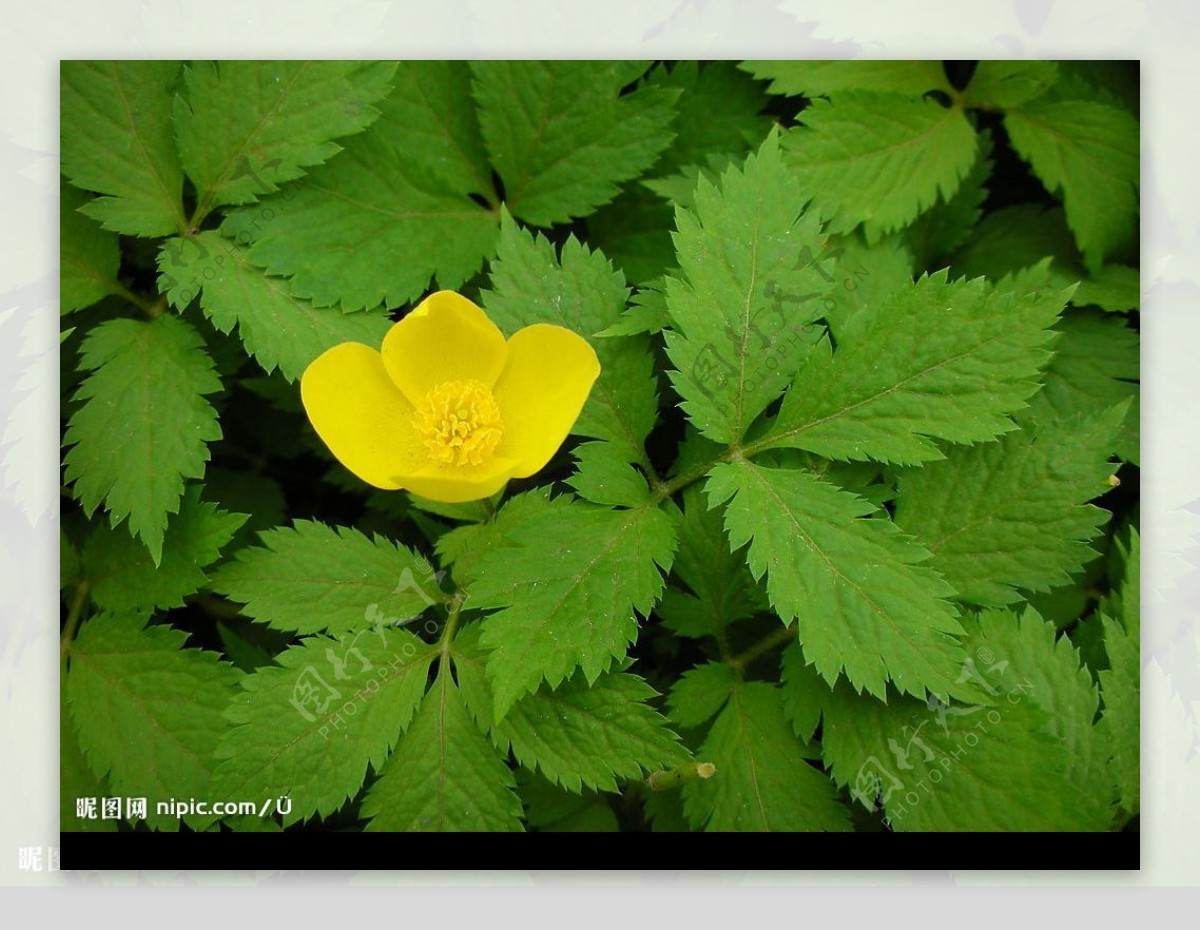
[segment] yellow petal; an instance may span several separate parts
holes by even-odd
[[[516,332],[508,342],[508,361],[493,390],[503,418],[504,433],[495,454],[516,460],[515,477],[527,477],[541,469],[564,441],[576,420],[600,371],[599,362],[593,349],[584,339],[568,329],[550,324],[534,324]]]
[[[455,292],[439,291],[428,297],[387,333],[382,346],[383,363],[389,376],[413,405],[419,405],[429,391],[448,381],[473,379],[491,388],[504,367],[507,353],[503,334],[478,306]]]
[[[414,409],[385,371],[381,353],[359,343],[343,343],[329,349],[308,366],[301,379],[301,398],[309,418],[318,434],[337,459],[360,479],[376,487],[391,490],[407,487],[403,478],[428,466],[429,454],[413,427]]]
[[[489,497],[501,489],[512,476],[517,463],[511,459],[494,455],[478,466],[443,466],[432,465],[424,470],[405,479],[404,487],[419,496],[445,503],[461,503]]]

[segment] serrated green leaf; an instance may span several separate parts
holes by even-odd
[[[197,591],[208,579],[204,569],[215,561],[246,518],[245,514],[224,512],[212,504],[199,501],[199,489],[195,485],[186,491],[178,513],[169,520],[160,563],[156,567],[145,548],[127,534],[102,524],[93,529],[83,549],[82,558],[90,596],[100,609],[116,613],[167,609],[183,605],[185,597]]]
[[[206,444],[222,436],[216,412],[204,396],[220,391],[221,383],[196,331],[183,321],[165,314],[148,323],[124,318],[105,322],[90,331],[81,348],[81,367],[91,372],[73,396],[82,405],[72,416],[64,437],[66,476],[89,517],[103,500],[114,527],[128,517],[130,531],[145,542],[156,565],[159,561],[168,515],[178,512],[185,479],[201,477],[209,455]]]
[[[784,650],[781,659],[781,693],[784,715],[792,725],[798,738],[807,743],[813,738],[820,721],[824,701],[831,689],[814,667],[806,662],[800,643],[793,643]]]
[[[577,471],[566,482],[581,496],[596,503],[617,506],[633,507],[648,503],[650,499],[650,492],[645,477],[630,464],[620,447],[610,442],[588,442],[578,446],[572,451],[577,460]]]
[[[655,280],[675,265],[675,252],[671,236],[674,220],[674,213],[671,205],[649,190],[637,186],[624,191],[610,203],[600,208],[587,218],[588,242],[604,253],[631,283],[642,285]],[[647,331],[639,329],[620,334]]]
[[[1102,615],[1104,646],[1111,667],[1098,673],[1105,707],[1098,727],[1106,735],[1111,756],[1108,773],[1117,790],[1120,808],[1129,814],[1137,814],[1140,808],[1140,667],[1138,638],[1124,629],[1119,622]]]
[[[993,143],[991,133],[984,131],[979,135],[980,145],[976,160],[953,196],[947,199],[939,196],[938,202],[921,214],[905,232],[905,238],[915,252],[917,268],[933,270],[944,266],[944,260],[969,239],[980,219],[988,191],[993,165],[992,159]]]
[[[807,763],[800,744],[784,717],[778,689],[761,682],[747,682],[734,689],[696,756],[699,760],[715,764],[716,770],[710,779],[689,781],[683,788],[684,812],[694,827],[712,831],[789,832],[841,831],[850,830],[849,813],[838,801],[831,780]]]
[[[451,529],[438,538],[435,547],[442,564],[451,564],[453,580],[459,589],[469,588],[480,560],[487,553],[511,543],[506,536],[533,515],[569,505],[568,498],[563,497],[547,500],[548,489],[536,489],[508,499],[492,519],[483,523]]]
[[[689,728],[703,725],[720,710],[741,681],[739,674],[727,664],[716,662],[707,662],[684,673],[673,686],[668,701],[670,719],[682,727]]]
[[[967,106],[983,105],[1005,109],[1022,105],[1035,99],[1045,93],[1058,79],[1058,64],[1049,61],[1013,60],[986,60],[979,62],[964,92],[964,97]]]
[[[98,778],[91,770],[80,746],[76,729],[70,717],[65,687],[69,678],[64,675],[61,680],[59,746],[58,758],[60,831],[65,832],[116,832],[118,819],[101,817],[100,798],[113,796],[111,790],[103,778]],[[96,805],[95,818],[81,816],[77,805],[80,800],[86,804],[89,799],[94,800]]]
[[[483,621],[483,645],[490,651],[487,672],[494,691],[496,720],[501,720],[519,697],[538,688],[544,679],[553,689],[581,667],[588,682],[594,682],[637,637],[636,611],[646,617],[664,585],[661,571],[669,571],[677,540],[669,516],[655,508],[615,511],[575,503],[526,518],[508,537],[516,544],[487,553],[481,560],[467,598],[467,607],[500,610]]]
[[[815,215],[801,212],[805,201],[795,177],[782,165],[777,138],[773,134],[740,170],[733,167],[723,175],[719,189],[701,180],[697,189],[695,211],[678,210],[676,241],[680,271],[666,278],[666,300],[674,329],[665,331],[667,353],[675,369],[669,376],[683,400],[682,409],[706,437],[728,444],[741,438],[755,417],[775,399],[799,367],[820,331],[810,323],[821,314],[820,296],[830,287],[820,251],[824,244]]]
[[[233,725],[215,751],[220,764],[211,788],[215,796],[260,799],[289,796],[293,805],[283,825],[333,813],[358,792],[370,767],[378,771],[421,703],[434,650],[406,631],[383,629],[336,638],[312,636],[275,657],[276,665],[266,666],[242,678],[242,688],[231,700],[226,715]]]
[[[619,824],[605,796],[586,790],[578,794],[557,787],[543,777],[522,769],[517,772],[518,792],[525,810],[525,817],[531,827],[543,832],[620,832]]]
[[[473,93],[479,107],[479,121],[492,163],[504,182],[506,203],[512,214],[532,224],[547,226],[585,215],[614,198],[621,184],[646,170],[671,141],[670,126],[678,90],[647,86],[624,95],[619,92],[646,70],[645,62],[569,61],[472,61]]]
[[[509,335],[523,327],[543,322],[566,327],[590,341],[601,363],[601,372],[575,425],[572,432],[616,443],[632,462],[645,462],[644,440],[655,423],[658,410],[651,349],[647,338],[597,339],[595,335],[620,320],[628,293],[623,278],[600,252],[592,252],[572,236],[564,243],[558,256],[550,240],[521,229],[506,213],[502,213],[499,252],[491,270],[491,290],[483,293],[483,302],[491,318]]]
[[[290,382],[298,379],[308,365],[325,350],[343,342],[358,342],[377,347],[393,323],[383,309],[347,315],[334,308],[318,308],[290,293],[286,280],[268,275],[250,261],[248,250],[209,230],[189,238],[167,240],[158,256],[159,284],[175,308],[182,311],[199,295],[202,310],[218,330],[229,335],[235,328],[247,352],[255,357],[268,374],[277,368]]]
[[[106,296],[120,291],[116,279],[120,258],[117,236],[101,228],[98,223],[82,213],[81,209],[94,200],[77,189],[63,182],[60,186],[60,249],[60,313],[64,315],[91,305]]]
[[[521,804],[516,794],[514,777],[469,715],[460,691],[453,683],[447,665],[443,664],[417,715],[363,802],[362,815],[371,819],[366,828],[371,831],[422,832],[521,831]]]
[[[920,96],[931,90],[939,90],[949,93],[951,89],[941,61],[859,61],[851,60],[803,61],[799,60],[777,61],[745,61],[739,66],[761,80],[770,80],[769,93],[813,97],[833,94],[840,97],[842,91],[875,91]]]
[[[439,121],[435,100],[455,99],[455,110],[443,117],[455,126],[454,135],[459,145],[470,145],[469,100],[454,93],[462,78],[438,62],[408,62],[396,73],[396,90],[378,104],[382,115],[365,131],[345,139],[345,150],[301,180],[226,219],[221,231],[243,244],[251,242],[250,259],[271,274],[291,277],[289,291],[321,308],[336,304],[348,312],[415,301],[435,277],[439,287],[455,289],[474,274],[494,247],[498,216],[470,199],[479,185],[464,172],[456,155],[450,160],[457,168],[435,169],[428,146],[430,136],[440,137],[448,131]]]
[[[262,546],[240,550],[235,559],[223,565],[212,580],[213,590],[245,605],[246,614],[274,628],[306,634],[324,630],[334,635],[410,620],[446,598],[439,586],[440,577],[424,559],[406,547],[377,536],[371,538],[349,527],[333,527],[319,522],[298,520],[290,527],[281,527],[261,534]]]
[[[249,203],[304,174],[306,168],[322,163],[341,150],[332,140],[360,132],[379,114],[372,105],[388,92],[388,83],[396,67],[394,63],[350,61],[222,61],[196,61],[184,69],[184,94],[175,100],[174,117],[181,161],[198,194],[197,217],[204,217],[216,206]]]
[[[641,678],[624,672],[603,674],[590,685],[579,673],[553,690],[546,687],[517,701],[499,724],[492,728],[492,738],[504,753],[511,750],[520,764],[568,790],[578,793],[583,788],[615,792],[620,782],[640,779],[647,773],[687,762],[690,755],[666,725],[664,718],[645,702],[658,695]]]
[[[1037,204],[1018,204],[991,212],[982,219],[968,239],[949,259],[952,275],[970,277],[984,276],[997,280],[1014,272],[1034,266],[1048,256],[1052,259],[1045,286],[1054,289],[1063,289],[1078,281],[1084,273],[1062,210],[1058,208],[1049,209]]]
[[[1055,346],[1054,358],[1046,369],[1043,389],[1030,399],[1030,408],[1022,417],[1032,421],[1069,422],[1129,400],[1130,405],[1121,429],[1114,439],[1113,451],[1127,461],[1138,462],[1140,441],[1138,401],[1140,368],[1139,338],[1137,332],[1127,327],[1123,319],[1082,310],[1070,312],[1055,327],[1063,334]]]
[[[64,174],[78,187],[105,195],[90,202],[84,211],[109,230],[130,235],[153,236],[172,234],[186,227],[182,203],[183,173],[176,150],[171,109],[181,63],[175,61],[142,60],[138,61],[62,61],[60,73],[61,156]]]
[[[760,145],[773,121],[760,113],[768,101],[750,77],[738,71],[732,61],[678,61],[669,68],[658,66],[650,73],[645,82],[648,87],[679,88],[674,125],[675,137],[653,166],[653,174],[662,177],[692,165],[704,165],[713,154],[740,156]]]
[[[182,648],[187,635],[168,626],[145,626],[144,616],[97,614],[84,623],[71,647],[67,697],[82,748],[94,773],[107,776],[112,790],[121,796],[147,798],[147,824],[156,828],[178,826],[178,818],[155,813],[155,802],[175,798],[212,798],[213,753],[228,725],[221,715],[241,674],[220,660],[215,652]],[[205,818],[195,816],[186,819],[195,826]]]
[[[1095,681],[1067,636],[1056,637],[1056,628],[1029,607],[1020,616],[1008,611],[983,611],[973,622],[967,622],[965,645],[972,664],[963,669],[965,674],[982,675],[980,667],[1007,662],[1033,701],[1047,714],[1046,730],[1061,743],[1065,762],[1060,769],[1063,777],[1079,788],[1079,809],[1074,812],[1080,830],[1108,830],[1112,817],[1113,792],[1106,767],[1108,752],[1106,734],[1092,726],[1099,702]],[[999,699],[999,690],[992,697]]]
[[[861,519],[875,510],[875,506],[804,471],[768,468],[746,462],[719,465],[711,471],[705,488],[712,503],[728,501],[725,520],[731,547],[736,550],[750,541],[747,560],[756,578],[767,575],[767,590],[775,610],[786,623],[796,620],[805,656],[831,685],[844,673],[855,688],[882,697],[889,678],[901,691],[923,697],[926,690],[943,695],[956,693],[962,650],[955,637],[961,633],[953,607],[944,599],[954,593],[938,574],[923,564],[929,553],[886,519]]]
[[[917,536],[934,553],[933,565],[955,589],[959,599],[986,606],[1001,606],[1018,600],[1017,587],[1041,592],[1068,582],[1070,572],[1077,570],[1096,553],[1087,545],[1110,515],[1087,502],[1110,488],[1108,480],[1116,468],[1108,460],[1115,433],[1126,416],[1124,405],[1077,423],[1057,423],[1038,430],[1026,429],[1002,436],[998,442],[950,450],[947,459],[901,475],[895,517],[897,526]]]
[[[1137,310],[1140,305],[1140,274],[1137,269],[1118,264],[1106,264],[1092,275],[1080,282],[1071,302],[1078,306],[1096,306],[1106,311],[1114,311]]]
[[[677,635],[695,638],[718,635],[730,624],[769,609],[766,598],[750,573],[744,558],[730,551],[723,522],[724,508],[718,507],[708,508],[698,486],[691,486],[683,493],[683,514],[677,525],[679,544],[672,568],[673,574],[689,591],[678,585],[669,586],[656,610],[664,625]]]
[[[831,102],[817,98],[802,114],[803,124],[784,135],[784,158],[799,179],[804,195],[812,197],[816,208],[836,232],[845,232],[862,223],[869,242],[911,223],[920,213],[934,205],[939,195],[944,199],[952,198],[977,158],[978,138],[960,107],[943,107],[933,100],[908,98],[899,94],[842,91]]]
[[[961,444],[985,441],[1014,428],[1011,417],[1037,389],[1037,373],[1050,359],[1051,327],[1065,304],[1066,294],[1027,295],[995,289],[984,280],[948,282],[943,270],[854,315],[838,332],[836,352],[825,341],[814,351],[788,391],[776,421],[756,448],[797,447],[831,458],[911,464],[938,459],[944,455],[932,438]]]
[[[1005,127],[1016,152],[1029,162],[1050,193],[1062,192],[1067,222],[1088,268],[1097,271],[1103,261],[1136,232],[1137,192],[1140,170],[1138,121],[1122,109],[1084,100],[1052,102],[1033,102],[1005,113]]]
[[[1024,688],[1019,668],[982,670],[990,687],[1003,695],[994,707],[932,705],[891,694],[886,704],[854,695],[844,684],[837,685],[825,705],[821,745],[835,781],[848,787],[851,797],[869,810],[883,809],[889,829],[899,832],[952,831],[1072,831],[1092,828],[1085,813],[1092,806],[1082,787],[1064,775],[1074,760],[1046,726],[1048,716]]]

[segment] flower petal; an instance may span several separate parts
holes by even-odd
[[[473,379],[491,388],[505,365],[507,351],[503,334],[478,306],[455,292],[442,290],[431,295],[388,331],[382,345],[383,362],[388,374],[413,405],[419,405],[429,391],[447,381]]]
[[[418,473],[405,478],[404,487],[419,496],[445,503],[462,503],[486,498],[499,491],[513,475],[517,462],[511,459],[493,455],[485,462],[477,466],[443,466],[432,465]]]
[[[516,332],[508,342],[508,361],[493,390],[504,421],[504,434],[495,454],[517,460],[514,477],[526,477],[540,470],[560,447],[576,420],[600,371],[599,359],[586,340],[566,328],[549,324],[534,324]]]
[[[385,371],[381,353],[359,343],[343,343],[329,349],[309,365],[301,378],[301,399],[310,420],[318,434],[337,459],[360,479],[378,488],[393,490],[408,486],[402,477],[428,467],[430,455],[412,426],[414,409]]]

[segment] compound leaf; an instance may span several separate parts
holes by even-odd
[[[81,367],[91,372],[76,392],[74,400],[83,404],[71,418],[62,443],[71,447],[65,456],[66,480],[74,483],[76,495],[89,517],[103,500],[114,527],[128,517],[130,531],[145,542],[156,565],[160,562],[167,515],[178,512],[185,479],[201,477],[209,455],[206,444],[222,437],[215,410],[204,397],[221,390],[221,383],[196,331],[188,323],[167,314],[148,322],[126,319],[108,320],[89,332],[81,347]]]

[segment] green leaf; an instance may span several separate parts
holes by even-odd
[[[653,360],[648,339],[642,336],[621,339],[595,339],[595,335],[620,320],[628,293],[623,278],[600,252],[591,252],[571,235],[556,256],[553,244],[547,238],[522,229],[503,211],[498,256],[491,269],[491,290],[482,294],[488,314],[508,336],[526,326],[544,322],[565,327],[590,340],[601,363],[601,372],[572,432],[616,443],[631,462],[645,462],[644,441],[657,419],[657,407]]]
[[[620,184],[644,172],[671,141],[670,126],[678,90],[650,86],[622,95],[621,90],[645,72],[645,63],[622,61],[476,61],[471,63],[474,95],[479,107],[479,121],[492,162],[504,182],[506,202],[511,213],[533,225],[547,226],[587,214],[616,196]]]
[[[806,742],[812,739],[820,721],[823,704],[830,691],[829,686],[812,665],[807,664],[800,643],[793,643],[785,649],[781,658],[781,692],[784,714],[792,725],[798,738]]]
[[[395,832],[428,832],[521,831],[521,809],[512,772],[498,756],[479,727],[471,720],[459,688],[453,683],[447,665],[443,664],[417,715],[364,800],[361,813],[370,819],[367,830]]]
[[[204,569],[215,561],[246,518],[245,514],[224,512],[212,504],[200,501],[198,489],[194,486],[186,491],[178,513],[169,521],[160,562],[156,567],[145,548],[126,533],[114,530],[102,524],[93,529],[83,549],[84,570],[89,583],[89,593],[98,608],[116,613],[182,607],[185,597],[197,591],[208,580]]]
[[[1098,270],[1103,261],[1135,234],[1138,207],[1137,190],[1140,170],[1138,121],[1120,108],[1084,100],[1054,102],[1034,102],[1005,114],[1005,127],[1016,152],[1029,162],[1050,193],[1061,192],[1068,223],[1089,270]]]
[[[218,571],[211,584],[215,591],[246,605],[245,611],[251,617],[274,628],[306,634],[324,630],[336,635],[416,618],[429,607],[446,599],[439,586],[440,573],[435,574],[429,563],[409,549],[378,536],[371,538],[349,527],[332,527],[316,521],[296,520],[292,527],[281,527],[261,534],[262,546],[244,549]]]
[[[1017,107],[1039,97],[1056,82],[1058,75],[1058,64],[1048,61],[988,60],[979,62],[964,93],[967,106],[985,105],[1002,109]]]
[[[940,90],[949,94],[951,88],[940,61],[861,61],[851,60],[803,61],[799,60],[771,61],[744,61],[740,66],[761,80],[770,80],[769,93],[812,97],[834,95],[840,98],[843,91],[873,91],[920,96],[931,90]]]
[[[379,113],[372,105],[385,95],[396,64],[378,62],[222,60],[196,62],[184,69],[185,94],[175,100],[174,115],[181,161],[197,190],[199,218],[218,205],[248,203],[305,173],[305,169],[328,160],[341,149],[331,140],[362,131]]]
[[[1098,616],[1103,625],[1104,647],[1110,668],[1098,672],[1104,708],[1098,726],[1108,738],[1111,777],[1117,788],[1120,808],[1129,814],[1136,814],[1140,808],[1140,660],[1139,652],[1140,622],[1140,539],[1136,530],[1131,530],[1128,545],[1118,538],[1117,547],[1124,560],[1123,574],[1116,593],[1110,597],[1108,607],[1116,612],[1117,618],[1102,613]]]
[[[1064,423],[1007,434],[995,443],[951,450],[947,458],[901,475],[895,517],[897,525],[921,539],[934,555],[933,566],[944,575],[962,600],[988,606],[1001,606],[1019,600],[1018,588],[1041,592],[1068,582],[1071,574],[1096,555],[1088,545],[1110,514],[1086,502],[1110,489],[1108,480],[1116,468],[1108,460],[1114,437],[1127,412],[1123,405],[1080,422]]]
[[[525,809],[525,817],[531,827],[543,832],[620,832],[619,824],[605,796],[589,791],[577,794],[558,788],[542,777],[520,769],[517,774],[518,791]]]
[[[679,88],[674,125],[675,138],[653,166],[653,173],[661,177],[691,166],[703,165],[714,155],[741,156],[760,145],[772,124],[771,119],[760,113],[768,102],[761,90],[750,77],[738,71],[733,62],[721,61],[678,61],[669,70],[661,65],[652,71],[645,81],[647,87]]]
[[[700,726],[717,714],[741,682],[739,674],[727,664],[716,662],[707,662],[684,673],[673,686],[668,701],[671,719],[681,727],[689,728]]]
[[[227,726],[222,714],[241,675],[213,652],[182,648],[187,635],[168,626],[145,626],[144,616],[101,614],[89,618],[70,647],[70,665],[66,693],[83,751],[95,775],[106,776],[115,795],[147,798],[147,824],[158,829],[179,824],[177,817],[155,814],[155,802],[171,799],[212,798],[213,753]],[[193,826],[206,819],[200,815],[186,818]]]
[[[89,517],[103,500],[114,527],[128,517],[130,531],[145,542],[156,565],[160,561],[167,516],[178,512],[185,479],[202,477],[209,454],[206,443],[222,438],[216,412],[204,396],[218,392],[222,386],[199,336],[189,324],[165,314],[148,323],[124,318],[102,323],[88,334],[81,348],[81,367],[91,372],[73,396],[82,406],[72,415],[62,443],[73,447],[65,454],[66,482],[74,482],[76,495]]]
[[[823,242],[815,215],[801,213],[805,199],[794,176],[782,165],[776,136],[772,135],[757,153],[747,158],[743,169],[732,168],[723,175],[719,189],[700,179],[694,211],[678,209],[676,243],[681,272],[666,278],[666,298],[674,330],[665,331],[667,354],[676,369],[669,374],[683,401],[682,409],[707,438],[728,444],[741,438],[754,418],[778,396],[802,362],[819,331],[809,324],[821,314],[820,297],[831,279],[820,265]]]
[[[590,683],[622,656],[638,634],[634,610],[646,617],[663,587],[662,571],[669,571],[676,543],[670,517],[656,508],[616,511],[575,503],[528,517],[509,534],[514,546],[496,549],[482,557],[466,606],[481,609],[503,608],[483,621],[483,645],[489,650],[488,673],[494,692],[496,721],[501,720],[521,695],[536,690],[544,679],[553,689],[580,668]]]
[[[1140,806],[1140,676],[1139,646],[1137,637],[1124,629],[1117,621],[1101,614],[1104,632],[1104,646],[1111,668],[1098,672],[1104,704],[1104,710],[1098,727],[1106,735],[1111,754],[1109,776],[1116,787],[1121,809],[1131,815],[1138,813]]]
[[[153,236],[172,234],[186,227],[182,204],[183,173],[176,150],[171,111],[180,65],[177,61],[144,60],[140,61],[62,61],[60,75],[61,154],[63,173],[78,187],[105,195],[90,202],[84,211],[106,229],[130,235]]]
[[[158,256],[159,284],[173,305],[182,312],[199,295],[203,311],[218,330],[229,335],[236,327],[247,352],[255,357],[268,374],[277,368],[290,382],[298,379],[308,365],[325,350],[343,342],[358,342],[378,347],[392,322],[383,309],[347,315],[334,308],[319,308],[291,294],[286,280],[268,275],[250,261],[248,250],[227,240],[213,229],[189,238],[167,240]]]
[[[1056,637],[1057,629],[1029,607],[1019,616],[1009,611],[983,611],[974,622],[966,623],[967,637],[965,644],[970,655],[964,674],[981,675],[980,665],[1008,662],[1033,701],[1049,715],[1045,727],[1061,744],[1065,761],[1063,776],[1081,789],[1080,807],[1075,813],[1083,830],[1108,830],[1112,816],[1113,791],[1107,768],[1107,742],[1104,734],[1092,725],[1100,701],[1092,675],[1067,636]]]
[[[1076,306],[1085,306],[1094,305],[1106,311],[1122,311],[1140,308],[1140,274],[1137,269],[1118,264],[1106,264],[1094,274],[1080,282],[1072,301]]]
[[[717,465],[705,486],[711,502],[728,501],[725,521],[733,550],[750,542],[748,561],[756,580],[767,574],[767,589],[772,605],[786,624],[796,619],[805,657],[831,685],[844,673],[854,687],[882,698],[889,678],[902,691],[923,697],[926,690],[943,695],[959,690],[955,681],[963,651],[954,637],[961,633],[953,607],[944,599],[954,592],[924,563],[929,553],[885,519],[860,519],[874,511],[875,506],[804,471],[768,468],[746,463]]]
[[[637,780],[652,771],[669,768],[687,761],[690,756],[658,712],[646,703],[658,694],[638,677],[624,672],[603,674],[590,686],[579,673],[553,691],[546,687],[517,701],[499,724],[492,728],[492,739],[504,753],[510,749],[519,763],[566,789],[577,793],[583,788],[616,792],[619,782]]]
[[[768,609],[767,600],[751,574],[744,558],[730,552],[724,525],[724,507],[707,507],[698,486],[691,486],[683,492],[683,514],[677,525],[679,544],[672,568],[674,578],[683,583],[670,585],[656,611],[666,627],[678,635],[693,638],[718,635],[729,625]]]
[[[712,831],[781,832],[849,831],[849,813],[838,801],[831,781],[807,762],[802,747],[784,717],[778,689],[763,682],[746,682],[735,688],[697,754],[697,759],[714,764],[717,770],[710,779],[689,781],[683,788],[684,813],[694,827]]]
[[[1037,388],[1038,371],[1050,360],[1051,327],[1064,306],[1066,294],[1027,295],[993,288],[984,280],[948,282],[943,270],[854,315],[838,332],[836,352],[825,342],[815,351],[790,388],[775,423],[757,446],[801,448],[831,458],[913,464],[941,458],[943,453],[931,438],[962,444],[986,441],[1015,427],[1010,417]]]
[[[534,515],[569,505],[568,497],[558,497],[551,501],[546,500],[548,489],[536,489],[510,498],[488,522],[451,529],[438,538],[435,547],[442,564],[451,564],[454,583],[460,589],[468,588],[476,574],[479,562],[487,553],[512,543],[507,538],[508,534]]]
[[[1037,204],[1017,204],[991,212],[981,220],[965,243],[950,258],[951,271],[955,277],[964,276],[970,278],[984,276],[997,280],[1014,272],[1034,266],[1049,256],[1052,260],[1045,287],[1062,290],[1085,276],[1061,208],[1047,209]]]
[[[344,152],[285,189],[227,217],[221,231],[243,244],[251,243],[250,259],[271,274],[289,276],[291,293],[320,307],[338,304],[346,312],[415,301],[436,277],[438,287],[456,289],[476,272],[495,245],[497,216],[470,199],[479,185],[465,170],[456,154],[439,170],[432,163],[429,137],[443,138],[447,130],[441,119],[455,126],[455,141],[470,146],[469,99],[461,95],[461,74],[439,62],[408,62],[396,74],[395,91],[379,103],[381,115],[366,131],[345,140]],[[437,108],[445,101],[454,100],[453,109],[443,116]]]
[[[980,134],[979,152],[974,163],[954,195],[949,198],[939,197],[938,202],[920,215],[906,231],[906,237],[916,255],[916,267],[933,270],[945,266],[944,259],[969,240],[981,217],[993,166],[992,158],[993,146],[991,133],[985,131]]]
[[[801,113],[804,124],[784,134],[785,159],[800,181],[804,195],[811,196],[822,217],[832,222],[834,231],[845,232],[862,223],[869,242],[907,225],[939,198],[951,199],[977,159],[978,138],[960,107],[945,108],[930,99],[914,99],[897,94],[843,91],[830,102],[819,98]]]
[[[619,506],[633,507],[648,503],[650,499],[650,492],[644,476],[629,464],[620,447],[610,442],[588,442],[578,446],[572,451],[577,460],[577,472],[566,481],[579,495],[596,503]]]
[[[857,698],[843,686],[836,687],[824,705],[823,749],[837,783],[848,786],[852,797],[871,811],[882,801],[887,823],[895,831],[1095,831],[1107,828],[1106,798],[1095,793],[1095,735],[1090,721],[1095,705],[1095,688],[1069,642],[1054,643],[1054,628],[1030,612],[1021,621],[1007,612],[992,612],[968,624],[971,653],[962,676],[977,683],[990,697],[990,704],[950,705],[890,696],[886,704]]]
[[[1049,422],[1069,422],[1127,401],[1131,402],[1122,427],[1114,440],[1113,451],[1127,461],[1138,462],[1140,439],[1138,407],[1140,365],[1139,334],[1126,326],[1122,318],[1086,311],[1074,311],[1063,317],[1056,327],[1062,334],[1055,347],[1055,356],[1046,370],[1043,389],[1030,399],[1030,408],[1022,417]]]
[[[116,235],[103,229],[80,210],[95,200],[63,182],[60,186],[60,310],[63,315],[91,305],[108,295],[121,292],[116,278],[120,260],[118,240]]]
[[[675,265],[675,252],[671,237],[674,215],[671,205],[651,191],[641,187],[635,187],[622,192],[610,203],[600,208],[587,218],[588,242],[606,255],[631,283],[642,285],[653,281]]]
[[[266,666],[242,678],[242,688],[233,698],[225,715],[234,724],[215,751],[220,763],[211,791],[219,797],[263,799],[289,796],[293,805],[283,825],[333,813],[360,790],[370,765],[377,773],[421,704],[434,651],[408,632],[383,629],[339,638],[312,636],[276,656],[277,665]]]
[[[76,729],[70,717],[65,689],[69,676],[62,676],[60,698],[60,720],[58,760],[60,831],[65,832],[115,832],[118,828],[116,819],[101,818],[100,799],[112,796],[112,792],[104,779],[98,778],[91,770],[80,746]],[[77,805],[78,799],[96,799],[97,808],[96,819],[79,816]]]

